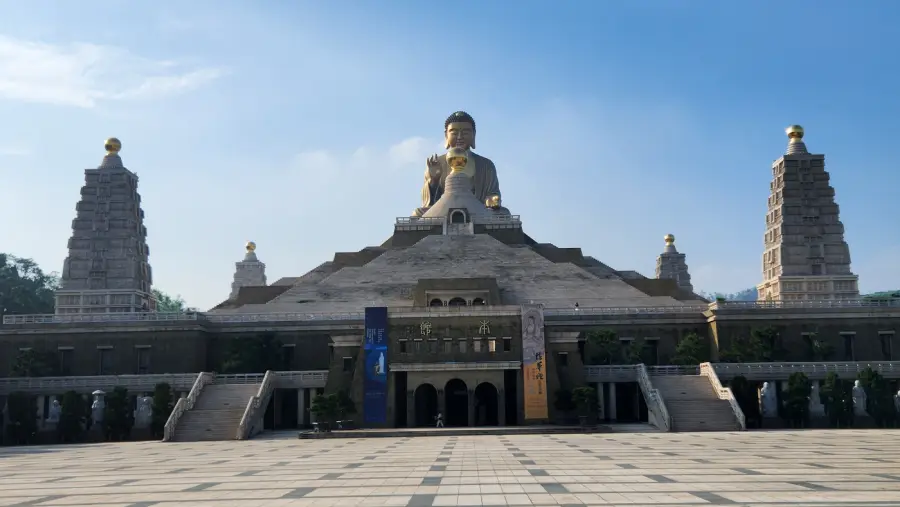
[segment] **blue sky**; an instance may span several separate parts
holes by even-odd
[[[651,277],[666,233],[675,234],[699,290],[733,292],[759,283],[770,166],[786,148],[785,126],[802,123],[810,151],[825,154],[863,291],[900,288],[897,139],[900,110],[900,42],[892,32],[900,22],[900,1],[713,2],[709,1],[426,2],[420,1],[212,1],[91,1],[0,0],[0,214],[0,250],[35,259],[47,270],[61,270],[84,169],[99,164],[105,137],[122,138],[125,165],[139,174],[156,287],[204,308],[225,299],[246,239],[256,240],[270,280],[302,274],[339,252],[379,244],[391,235],[393,220],[417,207],[426,155],[439,151],[444,117],[458,109],[468,110],[478,121],[478,149],[497,165],[505,206],[520,215],[530,236],[563,247],[577,247],[619,269],[635,269]]]

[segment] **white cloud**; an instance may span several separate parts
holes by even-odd
[[[147,100],[191,91],[220,77],[223,73],[221,69],[205,68],[184,69],[172,62],[152,60],[135,55],[122,48],[83,43],[56,45],[25,41],[0,35],[0,98],[22,101],[89,108],[102,101],[115,100]]]
[[[418,163],[422,163],[424,159],[438,149],[437,143],[428,140],[422,137],[411,137],[391,146],[388,152],[392,165],[399,167],[410,164]]]

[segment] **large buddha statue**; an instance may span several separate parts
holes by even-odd
[[[474,119],[467,112],[457,111],[446,119],[444,127],[445,145],[446,149],[459,148],[467,151],[467,164],[462,172],[469,177],[475,197],[487,207],[500,214],[509,214],[508,210],[501,206],[501,196],[496,168],[490,159],[471,152],[475,147],[476,128]],[[428,158],[426,162],[425,180],[422,191],[422,206],[414,212],[415,216],[422,216],[443,194],[447,177],[451,172],[445,155],[434,155]]]

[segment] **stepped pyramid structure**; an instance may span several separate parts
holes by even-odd
[[[144,215],[138,190],[138,176],[124,167],[119,152],[122,146],[118,139],[112,138],[104,143],[107,153],[99,167],[85,170],[85,184],[81,190],[81,198],[76,206],[76,216],[72,224],[72,235],[68,243],[68,255],[64,262],[60,288],[56,293],[56,310],[57,314],[146,312],[155,310],[155,300],[151,293],[152,273],[148,262],[149,248],[146,241],[147,231],[143,223]]]
[[[256,248],[256,243],[252,241],[248,241],[246,245],[246,253],[243,260],[235,263],[236,268],[232,285],[232,290],[229,299],[232,300],[237,297],[241,287],[254,286],[266,286],[265,264],[259,261],[255,252]]]
[[[835,201],[835,192],[829,181],[830,177],[825,168],[825,155],[810,154],[803,140],[805,130],[797,124],[786,128],[789,143],[785,154],[772,164],[773,180],[770,187],[763,259],[763,282],[757,286],[759,301],[787,301],[855,299],[859,297],[858,277],[851,272],[849,247],[844,238],[844,228],[839,215],[839,207]]]
[[[665,245],[664,251],[657,258],[656,279],[670,279],[675,281],[678,287],[689,292],[693,293],[693,288],[686,260],[685,254],[678,252],[674,244],[675,238],[673,234],[669,234],[664,237]]]

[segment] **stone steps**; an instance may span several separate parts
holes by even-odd
[[[199,441],[232,440],[236,438],[239,424],[249,401],[258,391],[261,384],[210,384],[204,388],[193,409],[185,412],[177,425],[174,440],[182,442]]]
[[[707,377],[699,375],[684,375],[682,376],[652,376],[651,380],[662,398],[673,421],[673,431],[693,432],[698,431],[735,431],[741,429],[728,401],[719,399]]]

